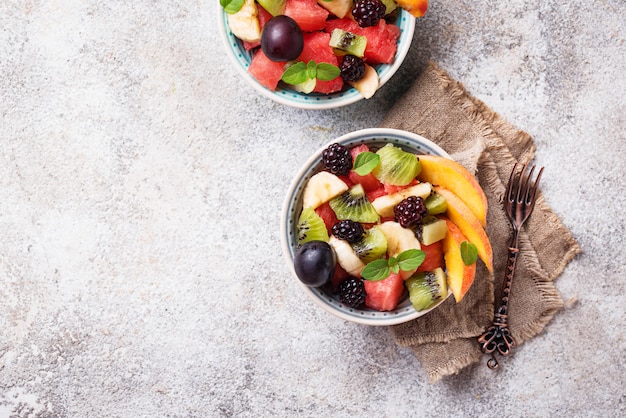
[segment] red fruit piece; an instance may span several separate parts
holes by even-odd
[[[404,282],[399,274],[392,273],[384,280],[373,282],[374,281],[364,280],[366,295],[365,305],[370,308],[379,311],[390,311],[396,308],[405,290]]]
[[[367,152],[369,151],[369,147],[365,144],[362,144],[351,148],[350,151],[350,152],[353,159],[354,161],[356,158],[360,153]]]
[[[283,74],[286,63],[272,61],[266,57],[262,50],[259,48],[253,57],[249,67],[248,72],[262,85],[273,91],[275,90]]]
[[[335,271],[330,281],[331,287],[333,292],[338,292],[338,287],[340,283],[347,279],[347,278],[351,276],[343,269],[339,263],[337,263],[335,269]]]
[[[313,32],[309,33],[304,33],[304,48],[297,60],[307,63],[311,60],[317,63],[323,62],[338,66],[338,59],[329,44],[330,38],[330,34],[323,32]],[[318,80],[315,87],[314,92],[326,94],[336,92],[341,90],[343,86],[343,79],[339,77],[334,78],[336,79],[325,81]]]
[[[355,184],[361,184],[363,187],[371,202],[373,199],[369,197],[369,193],[382,187],[382,185],[374,175],[370,173],[366,175],[362,176],[358,174],[352,169],[348,175],[351,182]],[[358,155],[364,152],[368,152],[369,148],[367,145],[363,144],[358,146],[354,147],[350,150],[353,161],[353,165],[356,160]],[[380,196],[376,195],[374,198]]]
[[[331,230],[333,225],[338,222],[338,220],[335,213],[330,206],[328,202],[327,202],[322,205],[316,208],[315,211],[320,217],[324,222],[329,234],[331,234]]]
[[[364,176],[359,175],[353,170],[351,170],[348,175],[349,180],[356,185],[357,183],[362,185],[365,192],[370,192],[376,190],[381,189],[382,185],[376,178],[373,174],[370,173]]]
[[[393,24],[387,24],[382,18],[379,22],[377,26],[362,28],[353,20],[349,18],[341,19],[329,19],[326,24],[326,32],[331,33],[336,27],[368,38],[364,55],[364,60],[371,65],[382,63],[389,64],[393,62],[397,51],[397,42],[401,31],[399,27]]]
[[[379,188],[366,192],[366,195],[370,201],[371,202],[372,202],[377,198],[387,194],[382,184]]]
[[[327,10],[319,5],[316,0],[287,0],[285,7],[284,14],[290,17],[296,21],[303,32],[311,32],[324,30],[329,13]]]
[[[345,175],[341,176],[337,176],[350,188],[356,184],[351,178],[349,175]]]
[[[422,264],[418,267],[417,272],[426,271],[432,271],[438,267],[444,268],[443,247],[442,245],[443,241],[438,241],[427,246],[428,245],[421,244],[421,250],[425,252],[426,256]]]

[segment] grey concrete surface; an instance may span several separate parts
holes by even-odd
[[[371,100],[333,111],[306,111],[283,107],[260,96],[240,79],[226,56],[216,26],[216,1],[159,1],[19,0],[0,3],[0,417],[231,417],[291,416],[428,417],[436,416],[579,417],[625,417],[625,329],[626,137],[624,0],[591,1],[486,0],[432,1],[428,15],[417,23],[413,46],[401,71]],[[496,373],[479,364],[431,385],[411,352],[395,345],[387,329],[358,326],[337,319],[317,309],[292,280],[279,250],[278,221],[284,194],[294,172],[320,145],[348,131],[375,126],[430,59],[436,61],[480,99],[533,136],[538,146],[536,162],[547,167],[542,181],[544,196],[584,248],[556,283],[567,305],[538,337],[518,348]]]

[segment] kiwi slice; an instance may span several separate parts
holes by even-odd
[[[387,144],[376,152],[380,157],[379,163],[372,172],[375,177],[382,183],[399,186],[404,186],[409,184],[421,172],[421,164],[416,155],[405,151],[391,144]]]
[[[434,190],[432,190],[430,195],[425,199],[424,203],[430,215],[434,215],[443,213],[447,211],[447,203],[444,197],[442,196]]]
[[[387,250],[387,239],[381,230],[375,226],[366,231],[362,239],[356,243],[351,245],[353,249],[362,262],[366,264],[384,256]]]
[[[430,245],[445,238],[446,234],[448,230],[446,221],[435,216],[427,215],[422,219],[421,224],[421,234],[420,241],[425,245]]]
[[[421,311],[427,309],[432,306],[437,302],[445,298],[448,292],[445,272],[441,268],[437,268],[432,271],[417,273],[404,282],[409,292],[409,298],[416,311]]]
[[[379,216],[370,201],[369,201],[361,184],[357,184],[342,194],[330,200],[329,204],[332,209],[339,220],[344,220],[349,219],[356,222],[367,223],[375,223],[379,220]]]
[[[367,43],[367,38],[339,28],[333,30],[329,44],[337,53],[345,55],[346,54],[350,54],[362,58],[364,54]]]
[[[314,209],[309,207],[303,210],[300,216],[297,224],[298,240],[298,244],[301,245],[310,241],[320,241],[329,242],[329,237],[328,232],[324,222]]]

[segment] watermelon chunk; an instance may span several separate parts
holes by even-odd
[[[371,65],[383,63],[388,64],[392,63],[397,51],[397,42],[401,32],[400,28],[393,24],[387,24],[385,20],[381,19],[377,26],[362,28],[353,20],[349,18],[331,19],[327,21],[325,30],[330,34],[334,29],[338,28],[363,36],[367,37],[367,43],[364,55],[364,60]]]
[[[338,59],[329,44],[330,38],[330,34],[322,31],[303,33],[304,41],[304,48],[298,60],[306,63],[312,60],[318,63],[323,62],[338,66]],[[316,86],[313,91],[319,93],[327,94],[340,91],[344,85],[342,77],[336,77],[335,79],[326,81],[317,80]]]
[[[333,292],[338,292],[338,288],[340,284],[348,278],[350,277],[349,273],[348,273],[343,269],[339,263],[337,263],[335,269],[335,271],[333,275],[330,280],[330,285]]]
[[[364,280],[366,295],[365,305],[370,308],[379,311],[390,311],[396,308],[405,290],[404,282],[401,276],[392,272],[388,277],[380,281],[372,282],[374,281]]]
[[[336,215],[332,208],[330,206],[328,202],[327,202],[322,205],[317,207],[315,211],[320,217],[324,222],[330,235],[331,233],[331,229],[334,224],[338,222]]]
[[[382,187],[382,185],[371,172],[363,176],[359,175],[353,170],[351,170],[348,175],[351,182],[355,184],[360,183],[363,187],[366,193],[370,197],[368,193],[377,190]],[[366,145],[362,144],[351,149],[350,151],[353,161],[353,165],[356,160],[358,155],[364,152],[368,152],[370,148]]]
[[[263,52],[260,47],[255,53],[248,69],[248,72],[262,85],[273,91],[275,90],[283,74],[286,63],[271,61]]]
[[[287,0],[285,7],[284,14],[294,19],[298,24],[303,32],[311,32],[324,30],[329,13],[327,10],[319,5],[316,0]]]
[[[428,245],[421,244],[421,250],[426,253],[425,259],[422,264],[418,267],[417,272],[428,271],[434,271],[437,267],[444,268],[443,245],[443,241],[438,241]]]

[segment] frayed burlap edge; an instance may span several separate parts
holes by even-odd
[[[483,136],[483,153],[476,167],[477,172],[479,164],[490,172],[486,181],[492,189],[497,199],[502,202],[508,179],[508,175],[503,179],[497,167],[511,167],[517,162],[525,164],[533,160],[536,147],[530,135],[523,131],[516,129],[498,114],[490,109],[483,103],[469,94],[460,82],[452,80],[446,72],[431,62],[426,70],[435,74],[444,89],[448,91],[453,100]],[[552,281],[560,275],[567,265],[582,250],[571,235],[566,239],[569,249],[557,267],[549,274],[543,269],[534,251],[528,265],[534,282],[546,305],[545,312],[533,321],[519,327],[516,337],[520,343],[541,333],[553,317],[564,305],[559,293]],[[480,360],[482,356],[480,350],[471,348],[438,364],[427,363],[419,351],[432,343],[418,344],[413,337],[409,343],[405,337],[399,339],[394,336],[399,344],[411,347],[422,363],[430,381],[435,382],[448,375],[457,374],[464,368]],[[446,340],[453,343],[453,338],[472,340],[478,335],[473,333],[462,333],[457,337],[444,336],[429,332],[428,340],[437,344],[446,344]],[[402,129],[403,120],[388,115],[382,125]],[[492,281],[489,303],[493,306],[495,298]],[[542,209],[551,210],[547,205],[542,204]],[[522,241],[526,240],[530,244],[528,238],[523,236]],[[413,132],[421,128],[414,126]]]

